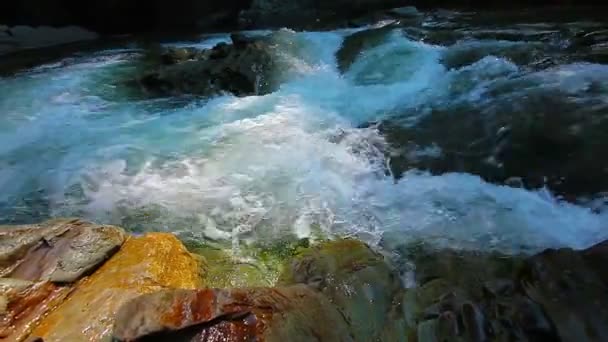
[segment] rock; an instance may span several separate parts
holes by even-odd
[[[22,341],[27,338],[36,325],[43,319],[43,317],[55,308],[69,295],[71,288],[60,286],[47,282],[41,282],[35,283],[18,279],[4,278],[0,278],[0,339],[10,341]]]
[[[236,258],[227,251],[209,246],[204,246],[190,250],[196,254],[202,256],[201,262],[203,271],[205,275],[205,282],[207,286],[215,288],[235,288],[258,287],[269,287],[274,285],[278,277],[276,270],[271,268],[263,262],[257,262],[260,260],[243,261]]]
[[[122,307],[117,316],[113,337],[120,341],[152,341],[156,340],[207,341],[249,341],[253,340],[274,341],[364,341],[368,340],[399,341],[405,338],[405,322],[401,316],[401,285],[381,256],[362,243],[354,240],[339,240],[322,243],[318,246],[298,249],[296,256],[287,264],[277,286],[272,288],[213,289],[189,291],[168,291],[142,296],[131,301]]]
[[[576,35],[571,41],[568,51],[575,56],[575,60],[583,61],[593,63],[603,64],[608,63],[608,30],[603,29],[591,32],[586,32]]]
[[[183,49],[169,51],[163,55],[164,66],[154,71],[149,72],[139,78],[138,82],[145,91],[151,95],[160,96],[185,94],[196,95],[211,95],[225,92],[229,92],[238,96],[255,95],[262,95],[274,90],[276,85],[272,81],[272,73],[274,69],[274,60],[273,47],[269,42],[261,39],[254,40],[243,38],[237,35],[233,35],[234,45],[219,44],[210,50],[197,52]]]
[[[0,227],[0,275],[32,281],[74,282],[94,269],[117,251],[125,240],[125,235],[123,230],[117,227],[96,225],[75,219],[52,220],[38,225],[12,226]]]
[[[379,129],[393,149],[390,162],[391,172],[399,178],[405,170],[414,169],[429,171],[433,174],[460,172],[476,174],[488,182],[513,184],[508,180],[519,178],[518,187],[522,184],[528,189],[537,189],[546,186],[555,194],[573,202],[583,196],[591,197],[608,190],[608,161],[596,159],[608,146],[608,139],[602,134],[608,126],[599,107],[582,106],[567,99],[569,95],[544,94],[540,91],[521,98],[516,105],[512,103],[512,96],[501,95],[506,99],[482,108],[465,104],[456,107],[432,110],[414,125],[410,125],[387,121],[380,124]]]
[[[585,255],[592,260],[599,258],[604,259],[608,256],[603,245],[585,253],[581,253],[568,249],[548,250],[533,257],[528,260],[520,278],[522,287],[528,297],[541,305],[549,318],[554,324],[562,341],[603,341],[608,339],[608,309],[606,305],[608,301],[608,285],[605,281],[605,272],[604,267],[597,268],[597,263],[590,263],[585,259]]]
[[[194,60],[201,57],[201,50],[194,48],[170,48],[162,54],[161,57],[161,63],[165,65],[172,65],[180,63],[191,60]]]
[[[299,341],[352,341],[348,331],[348,326],[338,311],[326,298],[303,284],[289,287],[223,290],[209,289],[192,291],[182,290],[161,292],[139,297],[124,305],[118,313],[114,330],[114,337],[120,341],[140,341],[169,340],[192,341]]]
[[[279,284],[305,284],[318,290],[330,299],[339,309],[351,326],[351,334],[356,341],[391,340],[399,340],[403,334],[403,322],[400,317],[401,313],[400,299],[403,294],[401,284],[399,280],[382,256],[374,252],[362,242],[348,239],[323,243],[304,251],[295,257],[287,266],[283,274],[279,280]]]
[[[345,38],[341,46],[336,55],[339,69],[344,74],[356,60],[362,52],[373,48],[380,45],[385,42],[391,32],[396,29],[394,25],[388,25],[380,28],[375,28],[357,32]]]
[[[412,263],[418,286],[407,290],[403,305],[409,329],[415,328],[419,340],[441,341],[448,340],[485,341],[521,340],[538,341],[602,341],[606,339],[606,323],[608,319],[608,312],[605,305],[608,301],[607,280],[603,267],[608,257],[608,243],[603,243],[582,252],[570,249],[548,250],[533,256],[513,256],[484,252],[440,250],[418,245],[398,249],[398,254]]]
[[[141,237],[129,238],[117,253],[91,276],[80,283],[67,300],[45,318],[32,333],[32,338],[41,338],[47,342],[58,341],[103,340],[109,337],[116,313],[122,304],[140,295],[170,288],[179,288],[192,289],[201,285],[200,269],[197,261],[172,234],[148,234]]]

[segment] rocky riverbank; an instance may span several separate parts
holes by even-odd
[[[348,239],[301,245],[285,254],[280,266],[280,276],[264,287],[252,277],[239,284],[218,282],[216,268],[239,263],[227,254],[220,259],[211,246],[199,245],[191,252],[171,234],[150,233],[142,236],[130,236],[118,227],[97,225],[74,219],[60,219],[29,226],[5,226],[0,229],[0,336],[7,341],[158,341],[287,341],[495,341],[514,340],[555,341],[604,341],[607,337],[608,313],[605,308],[608,280],[602,266],[608,258],[607,242],[583,251],[566,249],[545,251],[533,256],[511,256],[489,253],[431,249],[420,245],[401,246],[395,249],[413,272],[416,283],[405,286],[397,271],[402,266],[360,242]]]

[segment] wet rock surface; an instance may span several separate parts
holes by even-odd
[[[270,341],[308,341],[316,339],[330,341],[351,341],[346,324],[338,311],[321,295],[307,286],[300,285],[289,287],[223,290],[215,289],[163,292],[141,297],[134,300],[123,306],[117,317],[114,335],[119,341],[159,341],[163,340],[184,341],[251,341],[255,340]],[[320,319],[325,324],[317,324]]]
[[[264,39],[252,39],[236,34],[232,34],[232,44],[221,43],[208,50],[200,50],[184,48],[174,49],[169,49],[160,55],[160,65],[156,70],[147,72],[137,79],[136,83],[147,93],[154,96],[183,95],[212,95],[220,93],[231,93],[238,96],[257,95],[262,95],[274,90],[276,86],[272,80],[272,74],[275,58],[271,42]]]
[[[323,243],[309,249],[294,257],[287,267],[279,280],[279,284],[305,284],[323,293],[340,311],[348,323],[354,341],[389,340],[398,340],[402,334],[403,322],[400,318],[400,298],[403,289],[400,281],[394,272],[389,266],[382,255],[376,253],[360,241],[347,239]]]
[[[304,250],[287,263],[276,288],[213,289],[190,291],[175,291],[163,292],[137,298],[124,306],[117,317],[114,335],[119,341],[152,341],[165,339],[189,341],[234,341],[253,340],[276,341],[303,341],[318,340],[322,341],[397,340],[403,335],[403,320],[399,319],[401,287],[399,282],[381,255],[377,254],[361,242],[353,240],[340,240],[324,243]]]
[[[406,105],[391,109],[377,128],[390,144],[390,170],[397,179],[406,171],[416,169],[438,174],[453,172],[473,173],[490,182],[531,189],[547,188],[559,197],[576,203],[580,198],[598,198],[608,190],[608,164],[597,158],[608,146],[606,136],[606,105],[604,97],[606,86],[602,65],[597,64],[597,74],[578,71],[592,63],[602,63],[603,47],[608,44],[605,26],[602,22],[585,23],[572,21],[563,11],[548,11],[545,23],[530,25],[532,12],[512,13],[485,13],[481,15],[463,12],[436,11],[424,15],[424,24],[393,23],[385,27],[362,30],[347,37],[337,55],[339,67],[346,77],[357,78],[349,66],[359,61],[365,62],[366,53],[392,36],[402,35],[410,40],[436,45],[428,48],[430,53],[435,53],[444,70],[444,77],[437,77],[421,95],[426,99],[420,104],[414,99],[405,100]]]
[[[394,25],[388,25],[384,27],[360,31],[346,37],[340,49],[336,54],[339,70],[344,73],[348,70],[353,63],[359,58],[364,51],[368,50],[380,45],[386,40],[388,35],[393,31],[396,26]]]
[[[4,226],[0,227],[0,308],[0,337],[13,341],[20,341],[26,338],[45,316],[63,302],[72,291],[72,284],[91,273],[118,250],[126,239],[126,233],[119,227],[96,225],[76,219],[58,219],[38,224],[19,226]]]
[[[599,251],[605,251],[605,243],[580,252],[568,249],[548,250],[532,257],[520,256],[509,256],[493,253],[468,252],[449,250],[426,250],[418,246],[402,253],[412,256],[416,268],[415,272],[418,287],[408,290],[404,302],[405,315],[411,328],[420,341],[434,340],[497,341],[511,340],[556,341],[600,341],[605,339],[605,328],[600,322],[606,322],[607,316],[600,303],[607,303],[605,273],[597,264],[601,259]]]
[[[398,177],[405,171],[413,168],[439,174],[450,172],[465,172],[478,175],[487,181],[532,189],[547,187],[556,194],[573,201],[582,196],[593,196],[608,190],[608,163],[597,158],[608,146],[608,141],[602,134],[608,126],[602,111],[589,107],[583,109],[568,101],[540,95],[536,97],[529,96],[510,106],[504,106],[505,102],[482,109],[467,106],[457,109],[433,111],[414,125],[409,126],[387,122],[380,124],[379,129],[394,148],[390,164],[392,173]],[[518,110],[522,106],[531,111],[522,113]]]
[[[47,282],[30,282],[18,279],[8,278],[0,278],[0,339],[10,341],[23,341],[30,335],[32,331],[43,318],[47,314],[53,310],[70,294],[71,290],[70,286],[63,286]]]
[[[1,272],[2,276],[32,281],[72,282],[76,281],[102,263],[117,251],[127,237],[121,228],[110,226],[99,226],[75,219],[49,221],[39,225],[13,226],[0,227],[0,259],[3,268]]]
[[[41,338],[45,341],[73,341],[83,339],[97,341],[109,338],[115,315],[121,306],[129,300],[143,294],[159,291],[168,288],[195,288],[201,285],[198,262],[172,234],[148,234],[141,237],[133,237],[127,240],[119,252],[90,277],[79,284],[69,298],[43,320],[33,332],[31,336]]]
[[[193,255],[171,234],[151,233],[140,237],[129,237],[119,250],[90,276],[82,276],[71,283],[53,283],[44,278],[30,280],[4,275],[0,280],[0,337],[10,341],[110,341],[312,341],[604,341],[607,337],[608,277],[603,269],[608,256],[608,243],[602,243],[582,251],[567,249],[549,250],[533,255],[509,255],[493,252],[439,249],[423,244],[401,245],[388,241],[380,245],[391,250],[388,258],[359,241],[351,239],[290,244],[277,282],[267,285],[255,276],[235,285],[217,273],[232,267],[229,256],[197,244],[198,256]],[[19,243],[29,249],[44,237],[52,238],[67,232],[102,227],[76,220],[56,220],[26,227],[14,227],[10,239],[5,237],[4,261],[20,262]],[[103,247],[103,241],[90,242]]]

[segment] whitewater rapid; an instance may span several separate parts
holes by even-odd
[[[565,246],[582,248],[608,238],[608,213],[557,200],[548,190],[532,191],[490,184],[473,175],[453,173],[435,176],[411,169],[398,182],[387,172],[390,161],[387,143],[373,123],[395,112],[410,112],[412,124],[432,106],[449,106],[460,101],[485,101],[484,92],[518,82],[518,66],[506,58],[488,56],[464,67],[450,68],[441,63],[447,48],[411,40],[394,32],[380,45],[362,53],[344,76],[338,70],[335,55],[345,36],[354,30],[297,33],[285,29],[273,34],[280,47],[284,82],[278,91],[264,96],[236,97],[227,95],[175,105],[171,100],[122,100],[110,80],[132,67],[137,51],[115,50],[79,57],[63,63],[43,67],[0,80],[0,218],[4,223],[51,216],[80,216],[99,222],[121,225],[133,231],[170,231],[189,239],[207,239],[240,243],[291,236],[298,238],[353,234],[372,243],[421,240],[456,247],[516,251]],[[541,83],[574,91],[587,81],[581,70],[590,78],[608,76],[608,69],[603,65],[573,64],[533,74],[525,80],[539,88]],[[229,37],[216,36],[197,45],[210,46]],[[498,50],[505,44],[497,41],[493,46]],[[442,153],[428,148],[420,153]]]

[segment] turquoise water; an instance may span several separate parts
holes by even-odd
[[[450,47],[425,43],[393,31],[382,44],[363,52],[344,76],[338,71],[335,53],[351,30],[299,33],[284,31],[254,33],[274,35],[281,54],[277,76],[284,81],[279,90],[268,95],[239,98],[229,95],[206,99],[137,99],[129,96],[114,81],[137,66],[138,50],[110,50],[86,55],[0,79],[0,218],[4,223],[33,221],[53,216],[75,216],[124,226],[134,231],[172,231],[183,237],[240,243],[283,236],[356,235],[374,244],[384,239],[421,240],[470,248],[496,248],[510,251],[558,246],[583,248],[608,237],[608,213],[561,201],[546,190],[532,191],[491,184],[472,174],[452,173],[435,176],[411,169],[398,182],[387,170],[391,155],[384,137],[372,123],[399,112],[404,120],[413,124],[433,108],[454,106],[465,101],[483,104],[489,92],[504,90],[511,96],[540,91],[577,94],[593,83],[608,84],[608,65],[568,62],[536,71],[505,55],[514,46],[501,40],[479,40]],[[463,50],[479,52],[480,57],[462,65],[446,66],[449,55]],[[210,46],[229,37],[220,35],[206,41],[203,37],[199,46]],[[608,104],[607,93],[598,93],[587,100]],[[420,150],[421,154],[443,152],[429,147]]]

